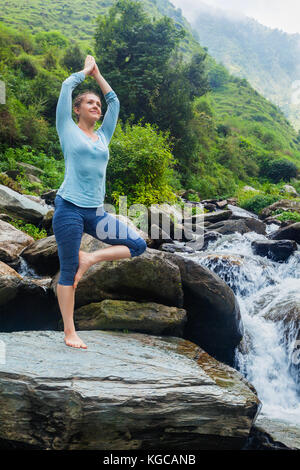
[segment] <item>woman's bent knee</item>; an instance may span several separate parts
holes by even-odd
[[[139,256],[140,255],[146,250],[147,246],[147,245],[144,239],[143,238],[139,238],[135,240],[135,246],[129,248],[131,255],[131,257]]]

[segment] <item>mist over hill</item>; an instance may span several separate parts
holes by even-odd
[[[281,30],[267,27],[252,18],[236,14],[210,6],[202,2],[197,2],[194,14],[189,13],[190,22],[197,35],[201,45],[208,48],[208,53],[221,63],[233,74],[247,79],[255,89],[281,108],[285,114],[298,130],[300,127],[300,104],[294,102],[299,85],[296,80],[300,80],[300,34],[289,34]]]

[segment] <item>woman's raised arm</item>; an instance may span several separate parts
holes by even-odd
[[[62,85],[56,109],[56,127],[58,134],[62,133],[65,127],[72,119],[72,92],[77,85],[86,79],[86,75],[89,75],[93,69],[95,65],[95,59],[91,56],[87,56],[85,62],[84,69],[78,72],[71,74],[62,84]]]
[[[103,120],[101,127],[96,132],[102,132],[105,137],[107,144],[109,144],[115,129],[117,123],[120,107],[120,103],[118,98],[116,94],[112,89],[108,83],[101,74],[97,65],[95,61],[94,67],[90,75],[94,77],[100,87],[103,94],[108,107]]]
[[[83,71],[72,73],[62,84],[62,85],[56,109],[56,127],[58,134],[61,134],[68,124],[72,119],[72,92],[77,85],[82,82],[85,78],[85,74],[83,69]]]

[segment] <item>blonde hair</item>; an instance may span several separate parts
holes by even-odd
[[[100,106],[102,106],[101,101],[101,99],[99,95],[93,91],[89,90],[88,90],[84,92],[79,94],[74,100],[73,107],[77,107],[79,109],[85,95],[90,94],[92,94],[98,97],[100,101]],[[76,119],[78,123],[79,121],[79,116],[76,112]],[[102,117],[102,114],[101,115]]]

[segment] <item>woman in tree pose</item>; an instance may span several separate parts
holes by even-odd
[[[64,180],[58,191],[54,202],[55,208],[52,224],[57,244],[60,264],[60,274],[57,285],[57,297],[64,324],[65,344],[72,347],[87,349],[85,343],[80,339],[75,330],[74,319],[74,304],[75,290],[81,277],[89,267],[98,262],[116,260],[140,255],[146,250],[146,242],[129,226],[104,210],[104,206],[106,169],[109,157],[108,147],[117,123],[120,105],[117,95],[103,77],[100,72],[93,56],[89,55],[85,59],[84,69],[69,76],[62,84],[56,111],[56,127],[65,161],[65,175]],[[99,85],[106,100],[107,108],[101,127],[94,131],[95,124],[101,116],[101,99],[95,92],[87,91],[78,95],[74,102],[74,109],[78,124],[72,120],[72,91],[88,75],[93,76]],[[114,246],[88,253],[80,250],[80,246],[83,232]]]

